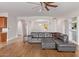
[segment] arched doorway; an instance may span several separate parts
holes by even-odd
[[[19,36],[23,36],[22,24],[21,20],[19,20],[17,26],[18,27],[17,34]]]

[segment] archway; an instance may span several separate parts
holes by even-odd
[[[22,24],[21,20],[19,20],[17,24],[17,35],[18,37],[23,36]]]

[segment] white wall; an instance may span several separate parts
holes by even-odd
[[[56,28],[58,32],[60,32],[64,34],[65,32],[65,18],[58,18],[56,22]]]
[[[77,40],[79,46],[79,16],[77,19],[78,24],[77,22]]]
[[[3,16],[8,17],[8,13],[6,12],[2,13],[0,13],[0,16]]]
[[[17,22],[17,17],[14,17],[10,15],[8,17],[8,40],[10,40],[16,37],[17,31],[17,24],[18,20]]]

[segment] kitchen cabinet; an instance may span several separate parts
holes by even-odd
[[[0,28],[7,28],[7,17],[0,17]]]
[[[7,40],[7,32],[0,32],[0,42],[6,42]]]

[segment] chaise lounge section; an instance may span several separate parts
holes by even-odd
[[[68,41],[68,35],[59,33],[60,34],[56,34],[58,35],[54,40],[54,41],[56,44],[56,49],[59,51],[76,51],[76,45],[73,43]]]

